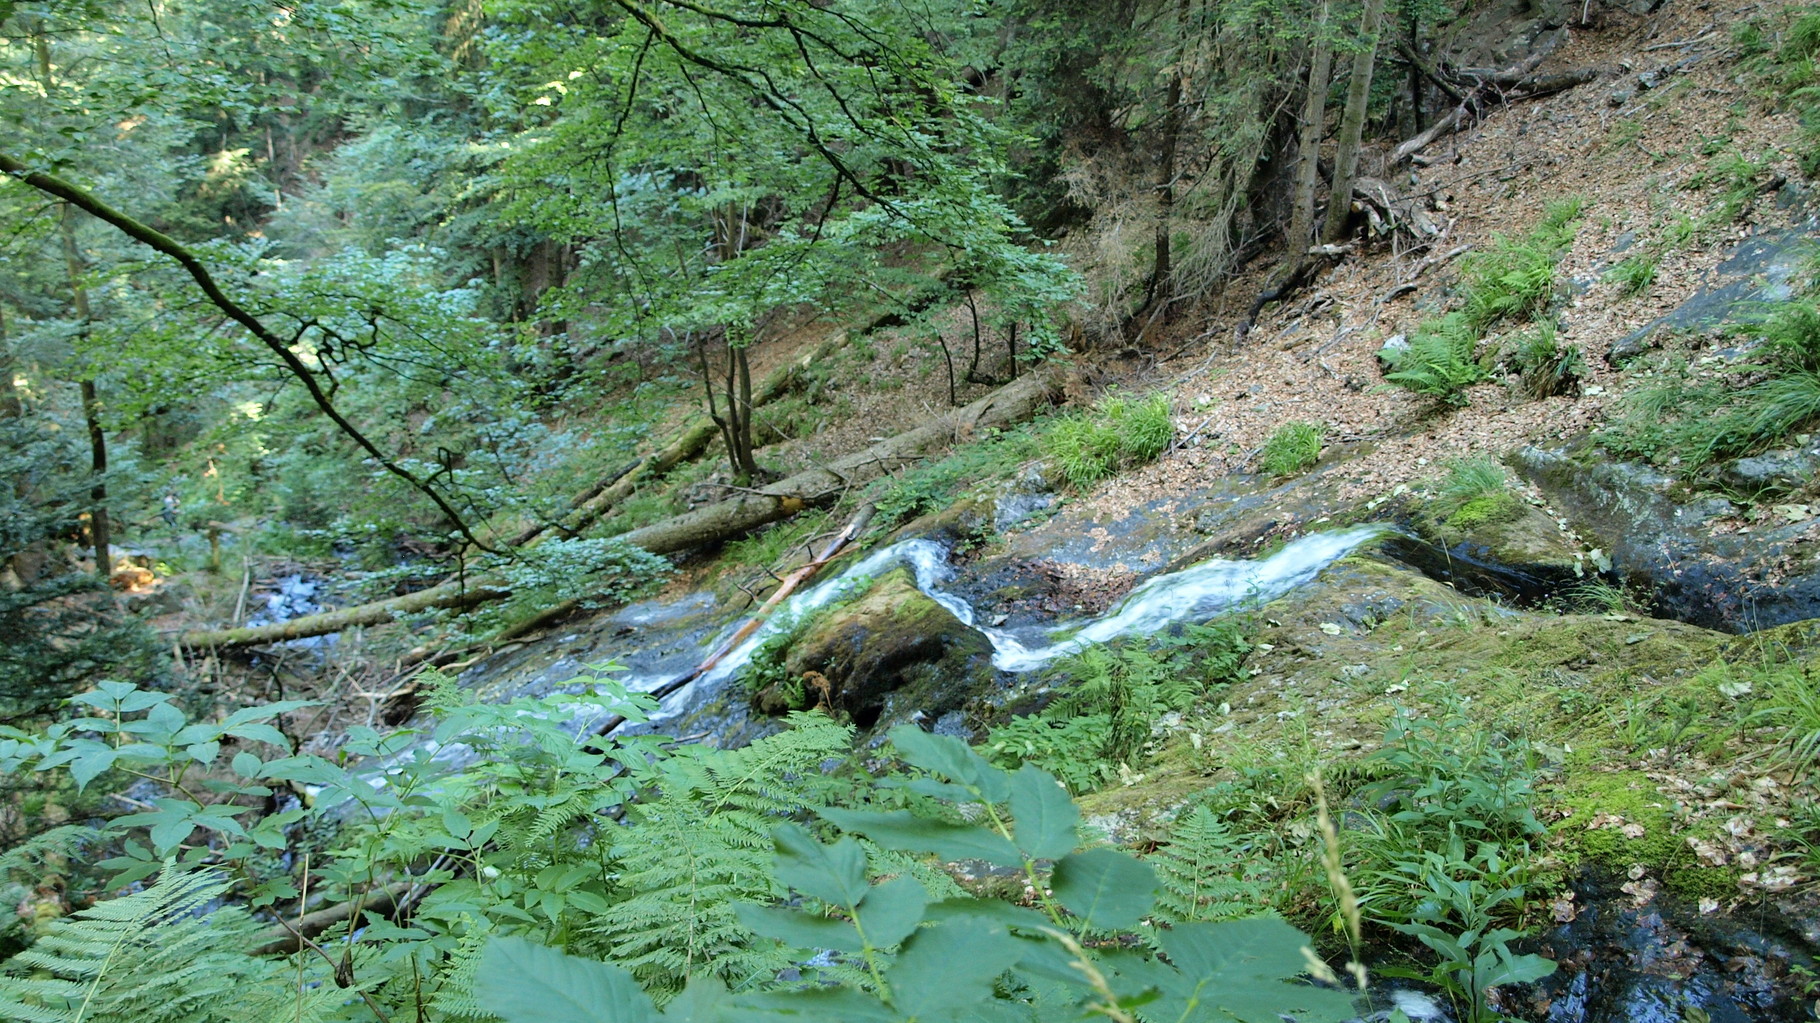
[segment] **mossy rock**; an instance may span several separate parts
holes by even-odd
[[[888,726],[919,712],[932,719],[961,708],[986,691],[997,680],[989,641],[919,590],[907,570],[898,568],[880,577],[864,596],[819,618],[792,646],[783,665],[791,679],[810,679],[810,701],[822,698],[818,691],[824,687],[826,703],[850,715],[859,727]]]
[[[1442,551],[1494,573],[1505,571],[1526,582],[1523,588],[1549,588],[1572,583],[1584,571],[1578,547],[1566,536],[1555,519],[1508,491],[1498,491],[1466,500],[1432,502],[1414,510],[1409,523],[1416,534]]]

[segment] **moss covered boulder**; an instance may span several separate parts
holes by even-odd
[[[808,695],[850,715],[859,727],[888,726],[920,713],[933,720],[958,710],[991,687],[996,679],[988,640],[916,588],[908,572],[900,568],[881,576],[864,596],[821,617],[792,645],[783,664],[791,679],[806,679]]]

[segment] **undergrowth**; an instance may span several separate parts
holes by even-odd
[[[1782,442],[1820,418],[1820,308],[1810,294],[1787,302],[1760,325],[1736,327],[1738,334],[1758,340],[1749,358],[1694,366],[1670,356],[1627,397],[1623,415],[1597,436],[1600,444],[1617,455],[1645,460],[1668,469],[1685,479],[1700,479],[1714,463],[1763,451]]]
[[[1056,774],[1073,793],[1087,793],[1143,765],[1158,720],[1169,711],[1184,711],[1237,679],[1250,645],[1238,623],[1220,620],[1206,625],[1186,625],[1158,639],[1156,649],[1137,643],[1092,646],[1057,662],[1048,673],[1058,693],[1040,713],[1015,717],[993,729],[986,747],[990,760],[1007,768],[1029,763]]]
[[[1174,425],[1168,396],[1160,393],[1140,400],[1117,394],[1102,399],[1091,412],[1062,415],[1053,421],[1044,437],[1044,454],[1070,486],[1085,488],[1124,469],[1150,462],[1166,451],[1174,436]]]
[[[1274,477],[1286,477],[1306,471],[1318,461],[1321,451],[1324,428],[1318,424],[1292,420],[1275,430],[1262,447],[1260,454],[1260,464],[1264,471]]]
[[[1542,219],[1526,236],[1497,236],[1487,249],[1463,263],[1458,311],[1427,320],[1410,332],[1406,348],[1384,348],[1378,353],[1386,368],[1386,381],[1432,399],[1440,406],[1466,405],[1466,388],[1490,378],[1489,370],[1479,359],[1476,346],[1498,324],[1530,322],[1552,308],[1560,296],[1555,269],[1573,241],[1583,206],[1581,199],[1571,198],[1548,204]],[[1577,350],[1558,352],[1549,333],[1547,350],[1534,351],[1536,367],[1529,376],[1539,387],[1546,379],[1549,393],[1558,393],[1564,382],[1577,376],[1573,368]]]

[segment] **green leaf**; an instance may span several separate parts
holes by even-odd
[[[1305,935],[1280,919],[1261,917],[1230,922],[1185,924],[1159,933],[1159,943],[1183,979],[1164,992],[1162,1017],[1216,1020],[1238,1019],[1250,1023],[1281,1023],[1282,1015],[1292,1015],[1301,1023],[1344,1020],[1355,1015],[1351,997],[1343,992],[1291,982],[1307,969],[1302,949],[1312,944]],[[1187,1015],[1196,1005],[1205,1012]]]
[[[235,754],[231,762],[232,769],[239,775],[249,778],[258,778],[264,763],[255,755],[246,751],[242,751]]]
[[[832,846],[823,845],[800,826],[786,823],[772,831],[777,853],[775,876],[780,882],[795,890],[835,906],[851,910],[868,894],[865,852],[858,842],[848,836]]]
[[[819,815],[845,830],[861,833],[888,849],[932,853],[949,861],[974,858],[1006,866],[1021,866],[1024,858],[1015,845],[1001,836],[982,827],[927,820],[907,811],[865,811],[828,808],[817,810]]]
[[[1074,849],[1077,841],[1075,827],[1079,819],[1079,809],[1053,775],[1026,762],[1011,778],[1010,806],[1014,819],[1014,838],[1019,849],[1030,859],[1055,859],[1066,855]]]
[[[914,766],[943,775],[976,793],[978,797],[993,803],[1003,802],[1010,795],[1010,774],[989,763],[959,738],[925,732],[913,725],[902,725],[891,730],[889,739],[907,762]]]
[[[225,734],[251,741],[260,741],[288,750],[289,742],[284,735],[275,728],[266,724],[244,724],[222,729]]]
[[[919,882],[907,876],[873,887],[859,907],[858,921],[866,940],[876,948],[889,948],[913,933],[921,922],[928,902],[927,893]]]
[[[510,1023],[658,1023],[659,1017],[653,1005],[627,971],[609,964],[570,956],[522,938],[494,936],[488,942],[476,972],[475,994],[480,1007]]]
[[[918,931],[908,940],[886,977],[896,1008],[908,1015],[931,1020],[944,1019],[942,1010],[961,1007],[993,999],[993,981],[1023,955],[1025,949],[1001,924],[980,925],[951,921]]]
[[[220,745],[219,741],[209,741],[192,744],[184,751],[193,759],[199,763],[205,765],[211,764],[219,753]]]
[[[1057,862],[1051,882],[1055,895],[1065,908],[1080,918],[1092,930],[1115,930],[1133,927],[1149,912],[1154,902],[1157,880],[1151,867],[1128,855],[1110,849],[1100,848],[1068,855]]]
[[[76,758],[70,764],[70,772],[80,791],[85,788],[86,784],[111,767],[117,758],[117,751],[101,746]]]
[[[799,949],[830,949],[847,952],[859,952],[864,946],[859,934],[850,922],[824,918],[793,909],[742,904],[734,907],[736,916],[743,925],[759,935],[774,938]]]
[[[691,978],[682,992],[663,1008],[662,1016],[666,1023],[733,1023],[733,1009],[727,987],[716,977],[709,975]]]

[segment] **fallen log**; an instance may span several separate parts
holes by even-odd
[[[978,430],[1015,424],[1033,415],[1059,392],[1054,372],[1033,372],[973,403],[864,450],[796,474],[771,485],[622,534],[621,539],[655,554],[666,555],[737,538],[759,527],[830,501],[849,488],[872,480]],[[466,606],[510,596],[497,580],[467,580],[442,585],[400,597],[264,626],[182,633],[178,642],[187,647],[229,647],[278,642],[391,622],[396,615],[425,610]]]
[[[249,953],[255,956],[296,952],[306,947],[304,939],[312,939],[360,912],[371,911],[389,919],[414,901],[412,896],[413,882],[398,882],[370,892],[364,896],[303,915],[293,922],[273,925],[253,936],[254,945]]]
[[[775,609],[802,583],[814,575],[837,555],[866,528],[875,511],[875,506],[868,502],[862,506],[842,530],[812,560],[790,573],[758,610],[715,651],[690,671],[649,691],[648,695],[660,701],[705,675],[757,630]],[[597,736],[609,734],[627,721],[625,715],[613,715],[593,728],[589,735]]]
[[[1541,97],[1589,82],[1598,77],[1597,69],[1587,68],[1546,75],[1534,75],[1534,69],[1544,55],[1537,53],[1518,66],[1476,77],[1471,89],[1460,96],[1457,104],[1427,129],[1396,147],[1388,160],[1388,167],[1399,165],[1439,138],[1465,127],[1487,112],[1489,108]]]

